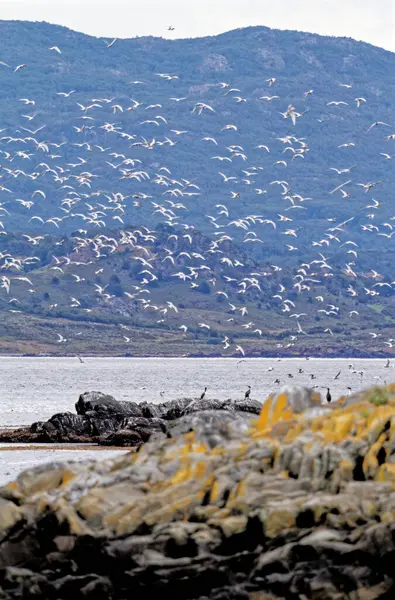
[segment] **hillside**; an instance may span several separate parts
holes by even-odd
[[[214,37],[188,40],[137,38],[110,43],[46,23],[0,22],[0,191],[1,351],[118,354],[319,354],[391,354],[395,336],[393,262],[395,214],[391,201],[395,180],[392,158],[395,153],[394,54],[354,40],[256,27],[238,30]]]

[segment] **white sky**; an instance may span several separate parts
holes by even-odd
[[[193,37],[217,34],[232,29],[254,25],[263,25],[274,28],[300,30],[329,35],[347,36],[395,51],[395,0],[112,0],[77,0],[42,2],[31,0],[0,1],[0,19],[14,19],[51,22],[93,35],[107,37],[130,37],[146,35],[177,37]],[[171,24],[176,28],[175,32],[168,33],[165,28]]]

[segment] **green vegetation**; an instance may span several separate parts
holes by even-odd
[[[368,307],[369,308],[375,312],[381,314],[385,308],[386,307],[380,304],[369,304]]]
[[[379,406],[387,404],[389,400],[389,396],[388,391],[384,388],[377,387],[372,389],[367,399],[372,404],[376,406]]]
[[[366,143],[367,129],[377,120],[395,123],[395,54],[355,41],[254,27],[204,39],[174,41],[150,38],[119,39],[110,50],[103,41],[47,23],[1,22],[0,27],[0,57],[9,67],[0,64],[0,155],[1,159],[0,230],[0,352],[219,355],[228,337],[233,345],[242,343],[247,355],[381,355],[392,352],[390,339],[395,339],[393,261],[391,242],[395,172],[381,154],[393,149],[392,130],[373,128]],[[335,171],[338,167],[353,169],[349,200],[329,192],[344,181]],[[302,115],[295,126],[279,114],[291,103]],[[377,183],[378,207],[362,189],[369,181]],[[241,92],[245,103],[226,93],[218,83],[224,81]],[[199,101],[213,106],[212,112],[199,116],[194,109]],[[280,96],[271,103],[261,99],[269,92]],[[354,97],[365,96],[367,102],[357,109]],[[164,80],[157,73],[173,73],[178,79]],[[157,142],[149,149],[140,142],[145,138]],[[332,100],[342,101],[342,109],[328,106]],[[268,88],[267,78],[276,77],[275,88]],[[340,86],[340,82],[355,82],[352,90]],[[295,161],[295,147],[307,150]],[[90,112],[85,106],[105,97]],[[13,66],[25,63],[27,68],[14,73]],[[304,334],[296,330],[300,312]],[[55,43],[63,54],[48,51]],[[148,110],[155,101],[159,115]],[[41,130],[28,136],[26,127]],[[68,341],[56,343],[58,332]],[[27,108],[22,98],[36,104]],[[236,131],[225,126],[237,122]],[[210,134],[214,142],[202,141]],[[40,233],[40,240],[27,239]],[[152,117],[163,120],[153,125]],[[16,264],[6,263],[10,255]]]

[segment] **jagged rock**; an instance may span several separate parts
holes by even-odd
[[[159,432],[166,433],[168,427],[175,427],[177,432],[185,432],[201,426],[206,423],[219,426],[250,419],[253,414],[259,415],[261,406],[259,402],[249,399],[245,401],[182,398],[159,404],[126,402],[119,402],[111,396],[98,392],[86,392],[80,396],[76,405],[76,415],[69,412],[56,414],[46,422],[36,422],[28,429],[0,432],[0,441],[7,442],[23,441],[32,442],[62,443],[63,442],[98,443],[106,445],[137,446],[148,440],[153,433]],[[137,435],[132,435],[132,430]],[[194,419],[191,415],[197,415]]]
[[[67,412],[68,413],[58,413],[51,417],[47,423],[49,423],[57,430],[61,433],[65,433],[71,430],[77,434],[83,434],[90,433],[89,429],[89,425],[87,421],[84,417]]]
[[[187,415],[193,413],[201,411],[211,411],[211,410],[215,411],[224,410],[225,402],[215,399],[211,399],[205,398],[203,399],[196,399],[188,403],[188,405],[184,407],[183,415]]]
[[[186,409],[193,401],[193,399],[187,398],[183,398],[181,399],[177,399],[163,403],[158,406],[159,410],[158,416],[164,419],[168,420],[172,420],[176,419],[180,417],[184,414]]]
[[[89,411],[94,411],[101,414],[111,415],[116,414],[126,414],[126,411],[122,405],[113,397],[104,393],[95,391],[92,391],[81,394],[75,406],[77,415],[84,415]]]
[[[21,513],[18,507],[11,501],[5,500],[7,499],[0,498],[0,532],[3,532],[7,530],[17,522],[20,518]]]
[[[147,419],[143,417],[134,417],[124,419],[121,424],[121,428],[108,435],[104,435],[100,440],[100,444],[114,446],[138,446],[147,441],[153,433],[161,433],[163,434],[167,432],[167,426],[165,420],[154,417],[150,419]]]
[[[299,414],[312,409],[321,413],[321,399],[320,395],[310,388],[295,386],[283,386],[275,393],[269,396],[265,402],[262,410],[260,414],[260,427],[271,427],[280,420],[282,421],[292,419],[294,415]]]
[[[169,433],[176,436],[191,431],[198,431],[200,437],[213,440],[220,433],[220,437],[227,434],[228,428],[234,431],[241,430],[247,430],[251,420],[251,415],[241,412],[221,410],[204,410],[196,411],[192,410],[191,413],[185,415],[169,423],[168,428]]]
[[[165,418],[164,415],[163,405],[160,404],[156,405],[147,402],[143,402],[139,404],[140,411],[143,417],[148,419],[153,418]]]
[[[137,436],[153,421],[159,434],[144,444],[141,436],[138,451],[94,464],[77,463],[48,465],[27,471],[0,491],[0,587],[7,600],[28,597],[52,598],[154,598],[164,591],[174,599],[261,600],[336,600],[389,599],[395,596],[394,558],[395,554],[395,385],[383,388],[379,395],[370,390],[359,396],[359,403],[336,407],[320,417],[305,417],[311,409],[308,402],[290,416],[288,398],[276,400],[288,408],[278,411],[279,421],[270,428],[266,402],[257,420],[239,410],[211,409],[186,414],[188,403],[173,404],[176,420],[142,417],[122,418],[122,430],[113,434]],[[178,433],[191,424],[193,431]],[[167,428],[169,437],[159,432]]]
[[[108,435],[107,434],[100,439],[100,444],[105,446],[124,447],[138,447],[150,438],[151,433],[150,429],[143,432],[143,438],[141,432],[128,429],[118,429],[118,430]]]
[[[141,417],[134,417],[132,418],[128,418],[123,421],[122,426],[125,429],[135,431],[145,431],[158,432],[167,433],[167,423],[165,420],[155,417],[148,419]],[[143,441],[147,441],[146,439]]]
[[[119,401],[119,403],[122,407],[124,409],[125,413],[128,417],[142,417],[143,415],[142,410],[140,405],[135,402],[125,401]]]
[[[231,410],[249,413],[257,415],[261,414],[260,413],[262,408],[262,404],[256,400],[249,398],[246,400],[234,400],[230,399],[226,400],[223,404],[223,408]]]

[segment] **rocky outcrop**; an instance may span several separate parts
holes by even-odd
[[[182,398],[160,404],[125,402],[120,402],[110,395],[94,391],[81,394],[75,406],[77,414],[69,413],[58,413],[45,422],[36,422],[31,427],[15,430],[0,431],[0,442],[21,442],[32,443],[36,442],[53,443],[98,443],[104,445],[138,447],[149,439],[153,433],[170,434],[173,430],[179,433],[188,431],[204,423],[215,423],[235,421],[246,421],[253,414],[258,415],[262,404],[252,399],[235,401],[227,400]]]
[[[395,552],[395,385],[340,400],[336,407],[318,412],[316,397],[306,391],[302,405],[292,400],[293,390],[277,394],[264,403],[259,416],[200,425],[191,432],[153,438],[136,452],[96,463],[59,463],[26,471],[0,491],[0,598],[11,600],[18,598],[141,599],[165,593],[168,598],[209,600],[389,600],[395,597],[395,575],[393,567]]]

